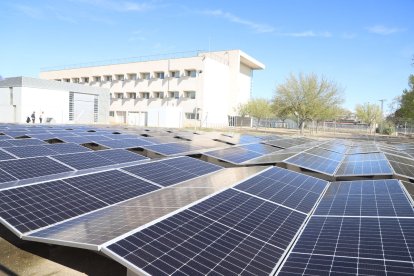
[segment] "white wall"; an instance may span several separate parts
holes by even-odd
[[[14,90],[20,90],[20,93],[18,93],[19,100],[18,109],[18,115],[17,122],[25,122],[26,118],[31,115],[34,110],[36,113],[36,123],[40,122],[38,119],[41,112],[44,112],[43,117],[45,123],[47,117],[51,117],[54,119],[54,123],[68,123],[69,117],[69,91],[44,89],[27,87],[18,87]]]
[[[15,122],[15,107],[14,109],[12,102],[11,104],[10,88],[6,87],[4,88],[0,88],[0,122],[10,123]],[[13,89],[13,97],[15,93]]]
[[[148,126],[155,127],[169,127],[178,128],[182,127],[182,110],[181,108],[171,107],[165,107],[163,108],[153,108],[148,110]]]

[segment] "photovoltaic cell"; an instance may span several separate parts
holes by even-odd
[[[13,145],[7,141],[11,141],[9,140],[0,140],[0,148],[8,147],[12,147]]]
[[[33,158],[19,159],[4,161],[0,161],[0,168],[9,174],[20,180],[50,175],[72,171],[72,169],[51,159],[47,157],[37,157]]]
[[[11,225],[19,231],[24,232],[37,229],[63,220],[69,218],[106,206],[107,204],[59,180],[50,182],[0,191],[0,217],[7,221]]]
[[[363,154],[355,154],[347,155],[344,160],[344,162],[351,162],[370,161],[374,161],[385,160],[386,158],[384,154],[382,153],[367,153]]]
[[[18,139],[4,140],[11,144],[13,146],[22,146],[39,145],[46,144],[44,141],[37,139],[30,138],[32,139],[27,138],[29,139]]]
[[[260,143],[254,143],[256,144],[251,144],[239,146],[242,148],[262,154],[267,154],[280,150],[280,148],[275,147],[267,145]]]
[[[221,169],[221,167],[189,157],[181,157],[143,164],[122,168],[122,169],[140,177],[144,178],[163,186],[168,186],[172,185]]]
[[[15,157],[4,151],[0,149],[0,160],[6,160],[15,159]]]
[[[56,143],[58,144],[53,144],[45,145],[43,146],[53,151],[58,154],[74,153],[81,152],[87,152],[92,150],[74,143]]]
[[[389,162],[393,169],[395,173],[396,174],[410,178],[414,178],[414,166],[409,165],[400,163],[399,162],[389,161]]]
[[[123,149],[115,149],[111,150],[106,150],[96,151],[95,154],[99,156],[110,160],[116,163],[125,163],[129,162],[145,160],[149,160],[150,159],[146,157]]]
[[[240,184],[234,187],[234,189],[240,190],[288,207],[307,213],[310,212],[326,186],[327,182],[319,179],[298,173],[283,169],[274,167],[267,171],[247,180]]]
[[[0,169],[0,183],[3,183],[17,180],[17,179],[4,171]],[[1,184],[0,186],[1,188]]]
[[[312,217],[297,242],[292,252],[296,253],[300,253],[347,257],[376,259],[381,260],[413,262],[414,244],[414,220],[409,218],[387,218],[357,217]]]
[[[169,143],[165,144],[151,145],[144,146],[145,149],[156,152],[165,156],[177,154],[188,152],[195,151],[202,149],[202,147],[197,146],[189,144],[181,143]]]
[[[414,212],[412,207],[400,186],[399,181],[392,179],[387,180],[370,180],[358,181],[332,182],[318,206],[314,214],[315,215],[355,216],[391,216],[414,217]]]
[[[99,141],[99,144],[109,148],[128,148],[141,147],[146,145],[150,145],[153,143],[151,142],[140,139],[123,139],[121,140],[113,140]]]
[[[49,156],[55,154],[56,154],[56,152],[41,145],[34,145],[32,146],[19,146],[6,148],[2,148],[6,151],[20,158],[32,157],[41,156]]]
[[[82,191],[95,197],[109,204],[113,204],[159,189],[159,187],[148,182],[137,178],[117,170],[108,171],[92,174],[65,179],[63,181]]]
[[[321,148],[313,148],[311,149],[306,151],[307,153],[321,157],[329,159],[340,162],[343,158],[344,156],[343,154]]]
[[[393,172],[389,165],[387,160],[380,160],[376,161],[368,161],[346,162],[342,162],[336,173],[336,176],[350,176],[363,175],[367,176],[372,175],[391,175]]]
[[[82,144],[94,142],[93,140],[87,137],[77,136],[67,136],[63,137],[59,137],[59,139],[65,142],[70,143]]]
[[[214,158],[231,162],[236,164],[244,162],[258,157],[263,156],[263,154],[256,152],[240,147],[229,147],[231,148],[227,148],[218,150],[211,151],[204,153],[208,156],[214,157]]]
[[[333,175],[335,172],[340,163],[339,161],[336,161],[317,156],[310,154],[304,152],[285,160],[285,163],[292,164],[297,166],[315,171],[321,172],[326,174]]]
[[[70,154],[56,155],[52,157],[54,158],[65,164],[69,165],[69,166],[78,170],[94,168],[105,166],[113,165],[117,163],[115,162],[105,158],[101,157],[93,152],[86,152],[82,153],[72,153]]]

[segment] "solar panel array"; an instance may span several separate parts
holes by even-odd
[[[163,275],[236,274],[248,274],[253,275],[270,274],[274,269],[297,234],[308,215],[302,211],[293,209],[297,207],[308,212],[315,205],[327,182],[297,173],[278,168],[272,168],[232,188],[228,189],[178,213],[138,231],[107,246],[103,251],[120,262],[126,264],[137,273],[144,272],[155,275]],[[306,195],[312,192],[319,196],[306,198],[306,204],[300,204],[297,198],[293,197],[286,199],[278,196],[278,192],[288,187]],[[250,183],[257,183],[256,187],[250,187]]]

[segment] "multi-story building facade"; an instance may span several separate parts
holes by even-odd
[[[41,78],[66,82],[77,83],[111,89],[110,121],[145,126],[167,126],[176,127],[196,125],[208,127],[228,124],[228,116],[236,116],[236,107],[240,104],[248,101],[251,93],[253,70],[264,69],[264,65],[240,50],[231,50],[215,52],[198,52],[182,57],[160,58],[149,58],[145,61],[137,61],[105,65],[83,66],[75,66],[68,68],[49,70],[40,73]]]

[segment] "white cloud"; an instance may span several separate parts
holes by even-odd
[[[377,25],[373,26],[366,28],[369,32],[376,34],[383,35],[389,35],[400,32],[404,31],[404,30],[399,28],[395,28],[387,27],[383,25]]]
[[[322,37],[327,38],[332,37],[332,35],[331,33],[326,31],[324,32],[317,32],[310,30],[306,31],[300,32],[282,33],[278,33],[278,35],[284,36],[295,37]]]
[[[157,7],[151,3],[153,2],[146,2],[126,1],[104,0],[72,0],[70,1],[78,2],[89,5],[92,5],[101,8],[118,12],[142,12],[154,9]]]
[[[33,6],[25,5],[20,5],[20,4],[14,6],[16,10],[17,10],[27,16],[35,19],[39,19],[43,18],[43,11],[39,8]]]
[[[231,13],[222,11],[223,10],[207,10],[202,12],[202,13],[206,15],[218,17],[223,18],[231,22],[246,26],[247,27],[253,30],[258,33],[269,33],[274,32],[274,28],[272,26],[255,22],[245,19],[239,17]]]

